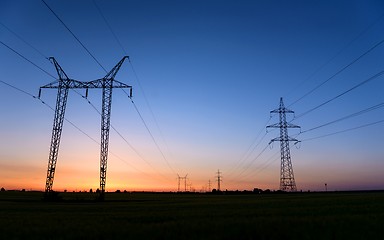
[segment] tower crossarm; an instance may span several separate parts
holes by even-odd
[[[269,144],[273,143],[271,142],[280,141],[291,141],[295,142],[295,144],[299,142],[300,142],[300,141],[294,138],[290,137],[289,137],[286,139],[282,139],[282,137],[280,136],[275,138],[270,140]]]
[[[102,79],[99,79],[91,81],[84,83],[86,88],[103,88],[107,87],[120,88],[132,88],[132,86],[126,84],[118,81],[114,79],[112,83],[107,83],[108,79],[104,78],[100,78]]]
[[[39,88],[63,88],[61,87],[73,89],[76,88],[88,88],[88,84],[86,82],[82,82],[77,80],[71,79],[61,79],[42,86]]]
[[[266,126],[266,128],[301,128],[300,126],[293,124],[285,122],[286,123],[282,122],[284,123],[277,123],[270,125]]]

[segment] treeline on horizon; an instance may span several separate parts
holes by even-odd
[[[122,190],[124,191],[119,190],[111,191],[112,192],[107,191],[106,193],[120,193],[124,194],[131,193],[138,193],[161,194],[216,194],[218,195],[223,194],[227,194],[227,195],[231,194],[235,195],[236,194],[272,194],[295,193],[302,193],[319,192],[323,193],[328,192],[380,192],[384,191],[384,190],[353,190],[319,191],[309,191],[311,190],[303,191],[302,190],[295,192],[290,192],[279,190],[275,190],[254,188],[253,190],[226,190],[222,191],[222,190],[213,189],[210,191],[143,191],[132,191]],[[74,191],[66,191],[68,190],[61,191],[54,191],[60,194],[60,192],[65,193],[82,193],[99,194],[101,190],[97,189],[95,190],[91,189],[88,191],[84,190]],[[3,192],[39,192],[43,193],[45,191],[34,190],[29,190],[23,189],[19,190],[13,189],[6,190],[3,186],[0,191]]]

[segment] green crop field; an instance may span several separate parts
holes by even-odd
[[[384,239],[384,192],[297,193],[293,194],[254,194],[232,195],[157,193],[106,193],[106,202],[96,202],[91,200],[96,196],[91,193],[60,193],[64,201],[56,202],[47,202],[41,201],[42,193],[34,192],[0,192],[0,239]]]

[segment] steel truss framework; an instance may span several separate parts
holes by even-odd
[[[280,190],[285,191],[290,191],[294,192],[297,191],[291,159],[290,153],[289,142],[291,141],[298,142],[298,140],[293,138],[289,137],[288,132],[288,128],[300,128],[299,126],[289,123],[287,123],[286,118],[286,113],[293,113],[295,112],[284,107],[283,98],[280,98],[280,107],[277,109],[271,111],[270,113],[279,113],[279,123],[273,124],[266,127],[269,128],[280,128],[280,137],[272,139],[270,143],[276,141],[280,142],[281,157],[280,180]]]
[[[101,127],[101,139],[100,162],[100,199],[103,200],[105,191],[107,167],[108,152],[110,123],[112,99],[112,88],[130,88],[130,98],[132,95],[132,87],[114,79],[124,61],[129,56],[124,56],[114,68],[103,78],[87,82],[83,82],[71,79],[68,77],[61,67],[53,57],[50,58],[55,67],[59,77],[58,80],[40,87],[39,94],[40,98],[42,88],[56,88],[58,89],[52,134],[49,156],[47,175],[45,189],[46,195],[53,191],[52,190],[60,142],[64,119],[65,112],[69,89],[86,89],[86,97],[90,88],[102,88],[102,95]]]

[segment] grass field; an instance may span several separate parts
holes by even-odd
[[[106,193],[106,202],[94,202],[90,200],[97,196],[90,193],[62,193],[63,202],[41,202],[42,193],[34,192],[0,192],[0,239],[384,239],[384,192],[315,193],[234,195],[142,193]]]

